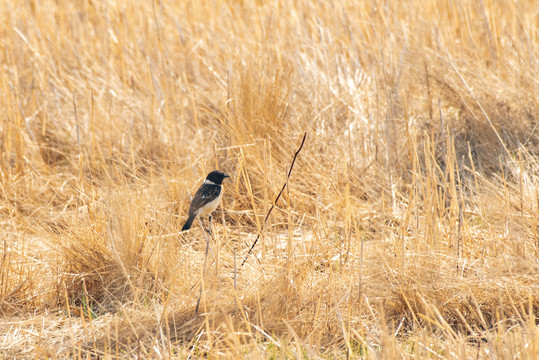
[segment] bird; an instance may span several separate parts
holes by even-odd
[[[197,216],[201,216],[204,228],[204,217],[209,216],[209,229],[204,229],[211,235],[211,230],[212,212],[214,212],[222,199],[223,193],[222,183],[225,178],[229,178],[229,175],[219,170],[216,170],[209,173],[191,201],[187,219],[181,231],[185,231],[190,229],[194,220]]]

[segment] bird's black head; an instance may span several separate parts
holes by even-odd
[[[230,176],[221,171],[217,170],[216,170],[209,173],[206,179],[208,181],[210,181],[218,185],[221,185],[224,179]]]

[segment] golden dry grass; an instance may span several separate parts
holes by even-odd
[[[1,226],[0,295],[0,358],[184,358],[188,357],[271,358],[465,358],[530,359],[539,357],[539,128],[539,15],[536,1],[340,1],[102,1],[0,1],[0,218]],[[217,167],[231,174],[207,253],[206,238],[198,225],[187,234],[180,233],[191,195],[207,173]],[[265,225],[264,218],[283,184],[294,153],[305,131],[308,135],[285,190]],[[257,234],[262,236],[244,267],[240,265]]]

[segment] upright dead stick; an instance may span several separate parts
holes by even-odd
[[[307,136],[307,132],[305,132],[301,143],[298,149],[295,153],[287,175],[287,177],[283,185],[274,202],[268,211],[263,223],[261,230],[254,241],[241,265],[242,266],[244,265],[253,249],[257,243],[260,237],[260,234],[265,226],[269,217],[277,202],[281,196],[287,184],[289,179],[296,159],[299,153],[302,149]]]

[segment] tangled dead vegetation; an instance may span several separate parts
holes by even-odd
[[[532,1],[411,1],[407,3],[270,1],[263,2],[87,1],[29,1],[18,4],[0,0],[0,249],[0,358],[174,358],[197,357],[261,358],[539,358],[539,200],[539,156],[537,60],[539,56],[536,3]],[[211,239],[197,226],[181,234],[191,194],[209,171],[218,168],[231,174]]]

